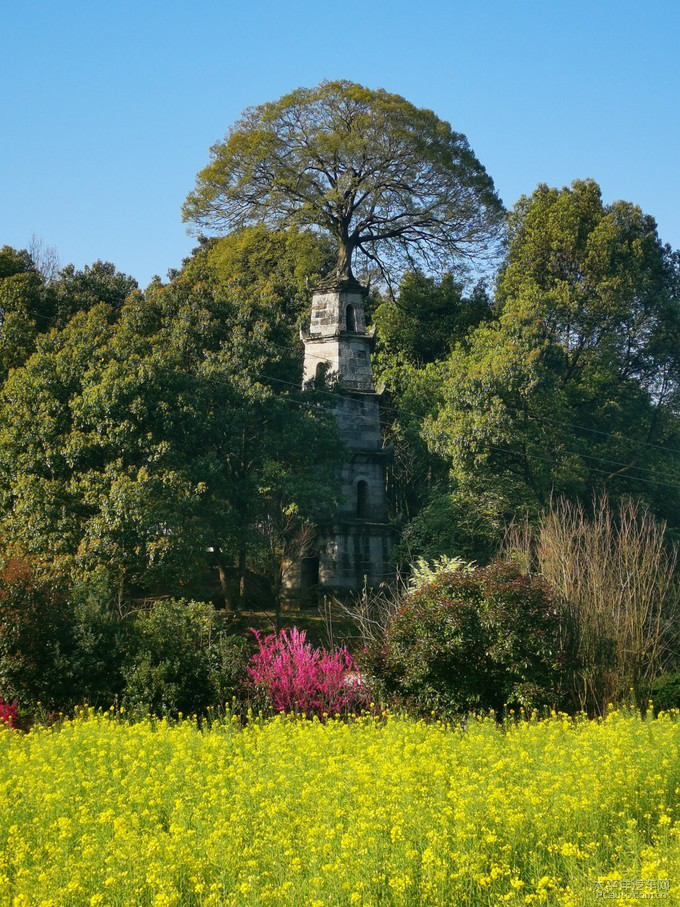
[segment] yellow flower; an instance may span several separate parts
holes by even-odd
[[[606,719],[526,716],[500,727],[494,718],[478,715],[464,729],[438,721],[416,721],[392,713],[366,714],[355,720],[304,721],[288,718],[235,720],[233,713],[202,724],[195,719],[120,721],[106,713],[83,708],[73,720],[26,734],[0,733],[4,797],[0,797],[0,839],[6,841],[7,860],[0,873],[4,902],[22,907],[71,901],[92,905],[149,903],[170,907],[189,895],[207,907],[327,903],[375,904],[388,892],[395,903],[466,904],[474,888],[491,903],[559,904],[568,907],[580,902],[582,880],[596,877],[599,866],[618,866],[607,879],[665,878],[677,863],[680,831],[664,805],[676,800],[680,715],[644,720],[627,713],[610,713]],[[638,830],[635,818],[650,815],[651,839]]]

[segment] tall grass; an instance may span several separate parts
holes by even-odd
[[[627,696],[632,688],[639,705],[645,701],[654,678],[678,661],[679,591],[677,573],[678,551],[665,539],[665,524],[657,522],[646,507],[631,499],[613,508],[606,496],[597,499],[589,511],[581,504],[558,499],[542,516],[535,530],[526,522],[513,525],[505,538],[504,556],[521,557],[530,569],[539,571],[555,589],[569,633],[576,666],[573,691],[577,707],[602,714],[608,705]]]

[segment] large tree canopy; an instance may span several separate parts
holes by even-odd
[[[86,310],[101,302],[106,302],[120,309],[127,295],[138,286],[134,279],[118,272],[112,264],[99,261],[78,271],[71,265],[52,273],[48,282],[28,251],[5,246],[0,249],[0,384],[4,381],[10,370],[23,364],[33,352],[38,337],[55,327],[62,327],[75,312]]]
[[[251,564],[277,570],[305,522],[332,514],[336,491],[334,480],[340,448],[334,415],[315,391],[300,392],[298,353],[291,340],[299,313],[295,302],[308,277],[317,276],[327,257],[310,236],[269,234],[261,229],[223,239],[195,256],[169,285],[153,283],[144,294],[132,291],[121,305],[114,274],[99,266],[82,275],[67,270],[64,292],[77,311],[62,328],[56,327],[38,338],[35,352],[9,375],[0,394],[0,536],[7,551],[41,557],[81,578],[104,570],[123,596],[171,591],[204,573],[208,548],[221,579],[226,568]],[[90,293],[98,294],[106,300],[90,306]]]
[[[522,507],[543,507],[554,493],[587,500],[602,486],[613,495],[643,495],[677,530],[680,501],[679,463],[680,315],[677,256],[660,242],[654,220],[630,203],[603,204],[597,183],[582,180],[562,190],[541,186],[528,198],[521,199],[513,215],[508,259],[498,282],[497,321],[480,325],[436,373],[441,396],[437,416],[431,420],[426,433],[433,448],[449,459],[455,484],[468,490],[471,502],[492,490],[510,517]]]
[[[198,174],[196,186],[184,204],[184,219],[204,228],[220,231],[256,224],[320,228],[335,240],[339,259],[329,279],[334,282],[352,280],[352,257],[355,250],[377,265],[384,276],[407,267],[442,273],[458,261],[486,255],[494,250],[501,231],[502,208],[491,179],[463,136],[429,110],[417,108],[398,95],[369,89],[347,81],[330,81],[310,89],[300,88],[274,102],[247,109],[222,141],[213,145],[210,164]]]

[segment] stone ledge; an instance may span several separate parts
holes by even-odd
[[[313,290],[313,294],[319,293],[323,294],[337,292],[342,293],[347,292],[360,293],[365,296],[369,293],[369,288],[360,283],[354,276],[344,279],[338,279],[336,275],[331,274],[326,277],[321,279],[317,285]]]

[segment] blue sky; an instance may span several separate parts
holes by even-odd
[[[430,108],[467,136],[508,206],[541,182],[562,186],[577,178],[594,177],[602,187],[605,200],[628,199],[656,217],[662,239],[680,248],[680,4],[672,0],[587,0],[497,0],[345,1],[341,3],[207,0],[26,1],[3,4],[0,16],[0,243],[25,247],[34,233],[56,248],[63,264],[109,260],[145,285],[152,275],[178,265],[194,244],[181,222],[180,207],[211,147],[246,106],[273,99],[298,85],[313,85],[325,78],[345,78],[399,93],[417,105]]]

